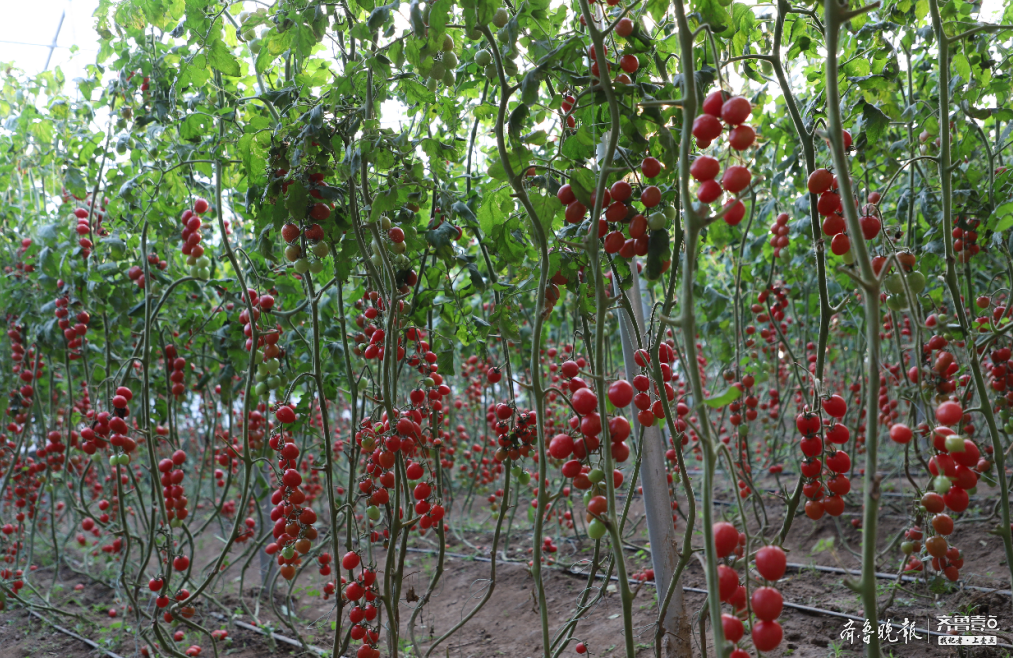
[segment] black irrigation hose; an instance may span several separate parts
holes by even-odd
[[[331,652],[312,645],[302,643],[286,636],[270,631],[261,628],[251,624],[237,620],[228,618],[218,613],[211,613],[212,616],[221,620],[229,622],[240,628],[252,631],[271,638],[277,641],[311,652],[318,656],[327,656]]]
[[[26,611],[31,615],[51,626],[58,631],[82,642],[86,644],[94,650],[99,651],[111,658],[123,658],[123,657],[82,636],[77,634],[70,630],[51,621],[33,610],[29,609]]]
[[[788,608],[810,613],[847,619],[865,623],[865,619],[857,616],[790,602],[786,600],[782,604]],[[786,565],[790,568],[801,569],[815,569],[821,571],[859,575],[861,572],[829,567],[803,565],[795,563]],[[444,556],[467,560],[490,562],[490,558],[446,552]],[[968,586],[964,586],[965,589],[1008,595],[1013,595],[1009,590],[999,590]],[[931,636],[948,636],[949,634],[928,629],[912,628],[913,633],[925,633]],[[683,591],[704,594],[709,592],[705,589],[683,586]],[[629,579],[630,584],[641,584],[657,587],[655,581],[642,581],[634,579]],[[583,575],[568,569],[546,567],[556,571],[574,576]],[[411,552],[432,554],[436,551],[425,549],[407,548]],[[883,573],[876,573],[876,577],[896,580],[896,575]],[[500,562],[508,564],[527,564],[520,561],[499,559]],[[995,646],[1013,649],[1011,644],[998,643],[990,646]],[[897,629],[904,629],[901,624],[889,622],[890,626]],[[907,580],[915,580],[915,578],[907,576],[901,576]],[[609,580],[618,581],[618,577],[612,576]],[[601,574],[596,574],[596,578],[603,578]]]

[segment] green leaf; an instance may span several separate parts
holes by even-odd
[[[733,402],[741,397],[742,391],[738,388],[734,386],[731,386],[720,395],[715,397],[705,398],[704,403],[708,406],[717,409]]]
[[[210,67],[219,71],[224,75],[236,77],[241,75],[241,68],[239,62],[225,43],[220,40],[216,40],[212,44],[207,53],[207,60]]]
[[[594,173],[590,170],[584,167],[572,170],[570,176],[569,183],[577,199],[585,206],[589,208],[593,205],[591,202],[591,196],[595,189],[596,178]]]
[[[971,71],[970,64],[964,54],[958,53],[953,57],[952,62],[954,70],[961,77],[963,81],[968,82],[971,78]]]
[[[485,194],[477,214],[479,225],[484,236],[491,236],[494,228],[506,221],[514,209],[514,203],[508,188],[501,188],[490,194]]]

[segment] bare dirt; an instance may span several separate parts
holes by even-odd
[[[997,520],[975,521],[992,513],[994,491],[983,486],[951,537],[965,556],[959,584],[947,583],[933,577],[919,582],[906,582],[891,595],[892,580],[878,580],[880,606],[892,601],[882,616],[900,624],[906,617],[920,629],[938,630],[938,615],[994,615],[998,624],[998,642],[1013,645],[1013,603],[1009,595],[971,590],[963,586],[1009,589],[1009,578],[1000,539],[988,533]],[[536,658],[540,656],[541,636],[538,608],[529,569],[530,533],[513,533],[507,562],[500,561],[493,597],[466,625],[438,647],[432,656]],[[132,632],[136,619],[113,589],[64,567],[58,576],[62,589],[54,590],[53,604],[84,616],[85,622],[44,612],[49,619],[125,657],[140,655]],[[447,631],[476,605],[489,583],[490,563],[448,556],[442,580],[418,620],[415,634],[424,653],[432,639]],[[790,562],[858,570],[862,531],[849,522],[857,516],[860,500],[852,492],[847,513],[840,518],[840,533],[830,516],[814,522],[802,516],[796,519],[785,543]],[[854,643],[842,638],[848,619],[786,607],[781,617],[785,641],[770,656],[817,657],[863,655],[862,621],[855,622]],[[0,658],[80,658],[103,655],[84,643],[59,632],[15,606],[0,614]],[[236,626],[215,615],[242,612],[233,572],[226,574],[226,589],[215,593],[216,603],[201,604],[194,620],[209,629],[227,628],[230,640],[220,646],[220,656],[313,655]],[[857,577],[808,569],[791,569],[778,586],[787,602],[864,618],[859,598],[844,582]],[[544,573],[552,636],[573,613],[587,577],[564,572],[566,566],[587,561],[592,543],[570,536],[556,536],[555,563]],[[620,599],[612,582],[605,597],[581,620],[563,656],[575,656],[576,641],[586,642],[593,656],[624,656]],[[326,579],[309,570],[291,602],[277,594],[278,605],[291,605],[299,633],[307,643],[329,650],[335,612],[333,599],[325,602],[313,588],[320,589]],[[921,640],[883,644],[884,655],[937,657],[958,655],[985,658],[1011,655],[1013,649],[976,647],[959,654],[957,648],[941,646],[923,634]],[[633,614],[638,658],[653,655],[653,626],[657,613],[656,591],[651,585],[636,587]],[[424,552],[407,555],[405,593],[424,594],[435,566],[435,557]],[[266,602],[255,608],[256,590],[247,588],[244,599],[257,618],[242,613],[235,618],[271,628],[288,637],[294,635]],[[905,526],[900,525],[906,498],[887,498],[879,531],[881,552]],[[492,534],[475,519],[472,530],[461,535],[470,544],[487,550]],[[632,545],[646,546],[646,528],[634,525],[643,512],[640,500],[631,506]],[[401,599],[402,655],[411,655],[406,625],[416,603]],[[682,582],[686,587],[706,589],[701,566],[693,559]],[[878,570],[895,574],[903,557],[895,546],[881,557]],[[203,648],[202,657],[213,656],[208,638],[189,631],[177,651],[199,643]],[[648,551],[628,552],[631,573],[650,566]],[[686,592],[687,612],[695,618],[704,603],[703,593]],[[43,568],[33,574],[33,583],[43,592],[48,590],[54,569]],[[447,551],[476,556],[475,550],[450,536]],[[213,543],[203,545],[195,560],[201,567],[214,557]],[[700,656],[698,626],[694,625],[693,653]],[[780,528],[781,520],[773,515],[766,524],[769,529]],[[421,549],[433,548],[429,542],[413,538],[413,545]],[[771,496],[768,507],[772,512],[784,504]],[[108,617],[108,608],[118,609],[117,619]],[[718,505],[718,513],[732,510],[729,505]],[[758,527],[749,510],[751,532]]]

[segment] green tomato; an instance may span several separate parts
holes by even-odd
[[[268,395],[270,390],[268,385],[266,381],[262,381],[255,386],[255,391],[256,395],[263,397]]]
[[[884,286],[887,290],[889,292],[893,294],[903,294],[905,290],[903,280],[900,274],[895,272],[887,276],[884,282]]]
[[[901,548],[902,552],[906,555],[911,555],[914,551],[914,546],[913,542],[909,541],[905,541],[901,543]]]
[[[429,75],[430,79],[441,80],[446,72],[446,67],[442,61],[439,61],[434,63],[434,64],[430,70]]]
[[[273,375],[277,373],[280,367],[280,360],[272,358],[264,362],[267,372]]]
[[[976,494],[977,488],[976,486],[971,488],[966,491],[968,495],[969,496],[973,496]]]
[[[109,464],[114,467],[118,466],[119,461],[118,459],[118,455],[114,454],[109,457]]]
[[[527,472],[522,472],[518,479],[518,480],[521,485],[528,485],[531,479],[531,475]]]
[[[901,311],[907,308],[908,304],[906,296],[902,295],[888,295],[887,300],[887,305],[889,309],[896,311]]]
[[[200,268],[210,268],[211,262],[209,258],[205,256],[201,256],[201,257],[197,259],[195,264]]]
[[[515,477],[519,477],[523,470],[522,468],[518,466],[514,466],[511,470],[511,474]]]
[[[375,521],[379,520],[381,517],[381,512],[379,508],[375,506],[369,506],[366,511],[367,516],[370,520]]]
[[[291,244],[286,247],[285,252],[285,258],[290,262],[294,262],[300,259],[302,252],[301,247],[297,244]]]
[[[442,81],[447,86],[451,86],[455,85],[456,81],[456,74],[454,70],[448,69],[444,75]]]
[[[274,390],[278,389],[281,383],[281,378],[274,376],[269,376],[266,381],[266,383],[269,389]]]
[[[496,68],[494,64],[490,64],[484,67],[484,72],[487,78],[491,81],[496,82],[498,79],[498,73]]]
[[[295,271],[299,274],[304,274],[309,271],[309,262],[306,258],[301,258],[295,261],[294,266]]]
[[[189,255],[186,260],[187,267],[188,266],[192,268],[196,266],[197,266],[198,259],[194,256],[193,255]]]
[[[597,519],[593,519],[588,526],[588,535],[591,539],[596,540],[600,539],[607,533],[607,529],[606,525]]]
[[[255,55],[259,53],[261,49],[261,40],[258,38],[250,41],[249,44],[250,51]]]
[[[475,56],[475,62],[478,66],[482,67],[486,67],[491,64],[493,59],[491,53],[487,50],[483,49],[478,51]]]
[[[329,246],[325,241],[319,241],[313,246],[312,250],[314,255],[318,258],[322,259],[328,256],[330,251]]]
[[[591,482],[596,484],[605,481],[605,473],[600,469],[596,468],[591,470],[588,474],[588,478]]]
[[[441,49],[445,54],[454,50],[455,44],[454,40],[451,35],[445,34],[443,41],[441,45]]]
[[[842,259],[845,264],[850,265],[854,263],[855,261],[854,249],[849,249],[849,251],[842,255]]]
[[[199,267],[197,274],[197,278],[204,280],[208,279],[210,276],[210,269],[205,267]]]
[[[309,271],[314,274],[318,274],[323,271],[324,267],[324,263],[320,260],[316,260],[309,263]]]
[[[666,227],[669,220],[663,211],[657,211],[650,214],[648,218],[648,225],[651,230],[660,230]]]
[[[492,20],[493,24],[498,28],[502,28],[509,22],[510,18],[509,13],[506,8],[500,7],[496,12]]]
[[[926,288],[926,277],[919,271],[913,271],[907,275],[908,286],[913,294],[919,294]]]
[[[509,59],[505,59],[503,62],[503,66],[505,74],[511,77],[517,74],[518,70],[518,66],[513,60]]]
[[[965,452],[964,437],[957,435],[950,435],[945,438],[945,446],[948,452],[953,453],[960,453]]]
[[[424,385],[428,388],[432,388],[435,384],[435,380],[431,377],[427,377],[424,381]]]
[[[283,557],[287,560],[292,559],[294,555],[294,547],[291,545],[286,545],[282,552]]]
[[[177,528],[182,527],[183,523],[182,519],[175,518],[170,521],[170,526],[173,528]]]
[[[674,205],[667,205],[663,211],[666,217],[670,221],[674,221],[676,218],[676,209]]]
[[[936,493],[943,495],[947,493],[951,488],[952,484],[949,478],[943,475],[933,478],[933,488]]]

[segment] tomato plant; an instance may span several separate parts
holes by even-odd
[[[876,579],[888,558],[919,586],[961,580],[967,527],[983,523],[1003,542],[1004,578],[1013,578],[1008,472],[1013,386],[1009,273],[1013,180],[1007,166],[1013,8],[992,22],[977,5],[931,0],[859,6],[632,1],[336,3],[296,0],[227,5],[211,1],[125,0],[98,3],[98,58],[82,79],[4,69],[0,161],[6,342],[2,351],[4,431],[0,436],[0,603],[68,615],[38,578],[37,565],[84,564],[105,577],[118,600],[101,615],[123,621],[142,655],[218,655],[232,640],[208,612],[228,582],[248,615],[264,606],[298,639],[301,625],[290,600],[310,588],[331,607],[327,652],[364,658],[437,653],[495,597],[497,565],[520,540],[533,588],[541,656],[602,651],[577,628],[609,591],[594,580],[615,575],[624,655],[636,656],[635,582],[656,584],[652,643],[657,656],[689,656],[693,624],[682,586],[693,576],[704,584],[711,645],[739,658],[781,647],[791,600],[787,545],[809,527],[856,531],[861,575],[848,583],[866,619],[881,618]],[[467,546],[491,562],[484,592],[440,634],[418,632],[444,585],[448,547]],[[558,623],[545,585],[564,542],[591,565],[577,606]],[[904,523],[884,552],[881,520],[885,471],[893,471]],[[631,552],[630,536],[647,532],[650,568]],[[431,567],[420,585],[408,561],[417,551]],[[987,498],[992,516],[971,514]],[[243,586],[259,579],[255,603]],[[875,633],[866,651],[881,655]]]

